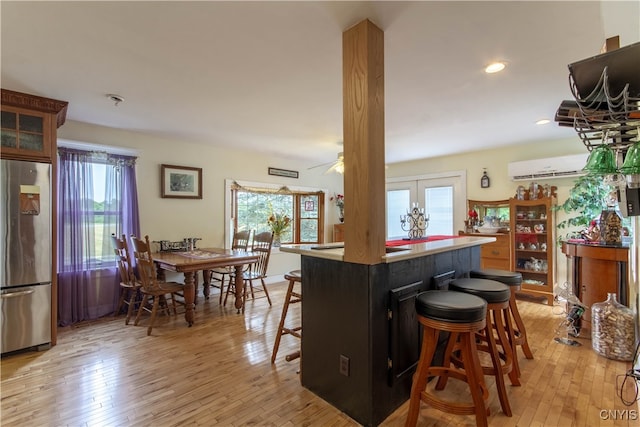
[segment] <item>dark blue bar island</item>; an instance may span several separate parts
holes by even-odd
[[[301,378],[302,385],[365,426],[377,426],[409,398],[412,376],[419,357],[421,335],[414,308],[414,298],[419,292],[445,286],[451,278],[467,277],[469,270],[480,268],[480,245],[495,241],[494,237],[459,237],[450,239],[390,248],[379,264],[369,265],[343,262],[344,249],[339,245],[289,245],[281,247],[281,251],[301,254],[302,284],[302,326],[303,334],[302,345]]]

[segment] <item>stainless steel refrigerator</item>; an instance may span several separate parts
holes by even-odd
[[[33,347],[45,349],[50,347],[51,337],[51,282],[52,278],[51,209],[51,168],[50,164],[1,159],[0,167],[0,216],[1,226],[0,259],[3,263],[0,275],[0,294],[1,316],[0,320],[1,340],[0,353],[5,353]]]

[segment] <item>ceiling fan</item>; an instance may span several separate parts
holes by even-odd
[[[335,161],[314,166],[308,168],[308,170],[314,169],[316,168],[329,166],[329,168],[323,173],[327,174],[332,172],[336,172],[340,174],[344,174],[344,157],[343,152],[339,152]]]

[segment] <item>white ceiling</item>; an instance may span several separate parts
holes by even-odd
[[[2,46],[2,87],[70,102],[66,119],[159,135],[180,141],[239,147],[322,163],[335,160],[342,138],[342,31],[367,17],[385,32],[385,142],[387,163],[527,142],[578,138],[573,130],[553,123],[553,117],[561,101],[572,98],[568,82],[567,64],[598,54],[606,38],[619,34],[622,46],[640,41],[640,1],[462,2],[9,2],[0,2]],[[495,58],[509,62],[506,71],[496,75],[486,75],[482,68]],[[106,98],[109,93],[119,94],[126,100],[117,107]],[[544,117],[552,120],[547,126],[536,126],[534,122]]]

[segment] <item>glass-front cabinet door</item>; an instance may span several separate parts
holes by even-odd
[[[553,305],[553,280],[554,240],[553,236],[554,228],[553,213],[551,209],[553,198],[547,198],[532,200],[523,200],[511,199],[510,205],[511,217],[511,232],[512,248],[514,252],[512,270],[522,274],[523,280],[521,292],[535,298],[545,299],[548,305]]]
[[[33,159],[50,160],[51,156],[51,114],[22,109],[9,106],[3,106],[1,114],[1,149],[6,154],[10,154],[28,159]]]

